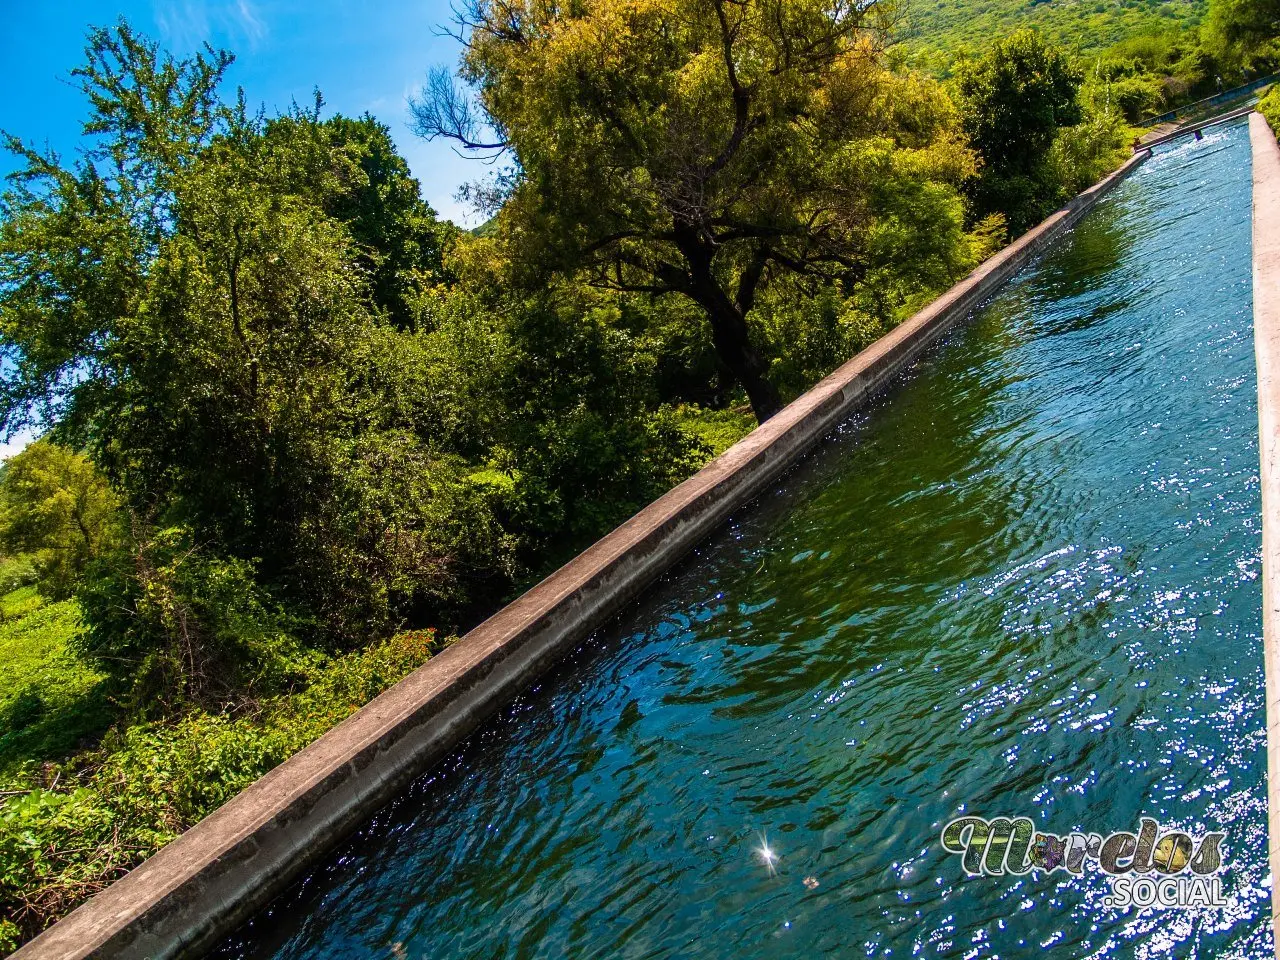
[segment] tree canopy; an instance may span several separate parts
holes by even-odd
[[[592,0],[569,7],[534,2],[515,5],[478,0],[460,18],[465,49],[462,73],[476,100],[438,74],[415,109],[419,130],[428,137],[447,137],[476,152],[512,151],[516,167],[493,194],[520,261],[572,275],[604,289],[685,296],[703,310],[719,359],[745,389],[759,421],[776,413],[781,400],[748,319],[763,285],[787,273],[822,282],[856,283],[871,270],[875,232],[889,227],[915,231],[923,246],[930,246],[911,205],[954,242],[960,211],[946,209],[947,189],[972,172],[972,162],[944,96],[918,81],[904,84],[886,70],[877,53],[888,21],[880,6],[837,0]]]
[[[1078,124],[1084,116],[1078,95],[1082,77],[1061,52],[1030,30],[1021,30],[995,41],[983,57],[964,66],[959,75],[958,87],[966,131],[984,161],[983,176],[974,183],[973,195],[977,215],[1005,212],[1012,232],[1022,233],[1052,210],[1062,195],[1061,185],[1045,164],[1060,129]]]
[[[459,463],[432,444],[431,405],[413,393],[427,387],[396,332],[414,325],[417,292],[438,281],[448,230],[436,221],[381,126],[370,119],[321,121],[317,105],[270,121],[220,99],[217,89],[231,56],[215,52],[178,62],[123,26],[91,35],[87,65],[75,72],[94,110],[85,128],[95,145],[72,168],[10,140],[28,166],[0,203],[0,335],[5,353],[1,415],[6,429],[33,423],[90,452],[122,495],[135,548],[113,565],[123,598],[198,580],[155,579],[166,564],[147,558],[150,545],[183,556],[227,557],[239,585],[294,604],[294,618],[317,636],[339,643],[385,633],[414,602],[452,603],[465,565],[502,565],[476,551],[499,549],[497,539],[474,536],[487,522],[484,492],[464,484]]]

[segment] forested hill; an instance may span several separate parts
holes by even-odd
[[[1019,27],[1034,27],[1048,39],[1077,52],[1100,50],[1135,35],[1159,31],[1172,26],[1197,26],[1207,9],[1207,0],[910,0],[899,36],[908,47],[918,52],[933,50],[950,54],[981,51],[993,37],[1004,35]]]

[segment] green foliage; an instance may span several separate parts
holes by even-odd
[[[87,457],[47,440],[38,440],[7,461],[0,470],[0,548],[20,566],[9,568],[0,589],[12,589],[23,584],[13,578],[21,578],[20,564],[29,566],[44,592],[55,599],[69,596],[88,563],[119,541],[118,503],[103,477]]]
[[[923,66],[936,65],[932,71],[945,74],[958,59],[981,54],[993,40],[1021,28],[1033,28],[1050,42],[1076,54],[1091,55],[1133,37],[1174,29],[1185,34],[1203,20],[1210,0],[1099,0],[1093,4],[1052,2],[1045,0],[999,0],[993,3],[976,0],[917,0],[908,8],[906,21],[900,33],[913,61]]]
[[[319,183],[335,181],[322,197],[325,213],[347,226],[357,251],[356,264],[367,273],[370,297],[398,328],[411,329],[417,326],[417,303],[423,290],[449,278],[443,266],[444,253],[458,232],[450,223],[440,221],[421,197],[420,186],[393,144],[388,127],[367,114],[357,119],[338,116],[320,121],[317,113],[285,116],[270,120],[263,133],[264,138],[280,145],[280,152],[289,157],[289,191],[303,195]]]
[[[440,443],[436,426],[418,412],[432,388],[416,369],[411,333],[423,292],[440,279],[444,229],[434,222],[381,126],[372,121],[320,121],[317,108],[268,122],[218,100],[216,89],[229,56],[175,62],[125,27],[92,35],[88,66],[76,73],[96,110],[85,128],[99,143],[74,169],[12,143],[29,164],[0,209],[0,338],[16,361],[4,369],[3,422],[10,429],[36,418],[86,446],[120,492],[129,514],[130,554],[141,557],[166,530],[182,528],[192,547],[236,580],[253,579],[264,610],[284,603],[290,620],[314,642],[349,646],[388,634],[412,610],[447,620],[468,602],[472,568],[502,568],[505,548],[482,494],[464,482],[468,470]],[[218,664],[228,623],[248,622],[242,614],[183,599],[172,614],[142,619],[169,632],[164,651],[200,638]],[[193,601],[206,587],[229,599],[231,592],[197,578],[164,591]],[[94,602],[86,606],[95,637],[107,606]],[[203,655],[176,660],[165,652],[167,662],[198,670]]]
[[[603,533],[697,469],[710,454],[659,408],[654,343],[646,304],[589,288],[561,285],[536,295],[496,295],[486,274],[487,291],[468,282],[431,298],[425,314],[433,329],[422,338],[421,369],[440,385],[434,396],[438,417],[482,465],[467,476],[468,484],[493,505],[521,563],[505,569],[514,578],[541,573]],[[487,240],[473,240],[466,257],[484,258]]]
[[[757,425],[749,411],[741,408],[715,409],[702,408],[694,404],[683,404],[670,411],[679,427],[707,448],[712,456],[718,456],[749,433]]]
[[[1272,72],[1280,61],[1280,4],[1275,0],[1211,0],[1206,26],[1209,42],[1217,47],[1223,59],[1232,65],[1251,72]]]
[[[313,660],[293,637],[288,616],[257,584],[252,563],[209,554],[184,527],[154,531],[103,559],[79,594],[89,628],[78,638],[77,648],[98,670],[114,678],[116,688],[128,696],[133,717],[175,710],[184,699],[206,701],[275,692],[301,676]]]
[[[1090,98],[1100,106],[1116,107],[1130,123],[1136,123],[1178,104],[1217,92],[1223,88],[1224,76],[1234,82],[1245,79],[1221,61],[1221,50],[1206,41],[1204,31],[1168,29],[1160,32],[1131,37],[1086,61]]]
[[[985,55],[991,41],[1018,29],[1033,28],[1049,42],[1067,51],[1086,74],[1088,84],[1098,86],[1097,102],[1120,111],[1130,124],[1185,103],[1207,97],[1274,71],[1280,64],[1280,16],[1273,0],[1125,0],[1085,5],[1034,0],[1005,0],[977,3],[972,0],[928,0],[924,5],[912,4],[905,26],[898,31],[904,43],[896,56],[932,74],[945,77],[964,70],[966,64]]]
[[[0,559],[0,596],[27,586],[34,585],[37,581],[39,576],[31,557],[24,555],[19,555]]]
[[[510,309],[510,368],[503,384],[502,406],[510,412],[496,462],[517,478],[518,503],[511,505],[515,528],[528,532],[529,545],[538,551],[551,549],[563,560],[695,471],[710,453],[666,414],[644,412],[657,404],[653,391],[653,358],[637,349],[626,326],[625,308],[614,297],[587,290],[568,288],[549,291]]]
[[[835,285],[824,287],[811,296],[797,296],[796,291],[778,287],[764,297],[758,311],[758,317],[774,358],[771,372],[785,394],[794,397],[887,331],[887,318],[875,316],[853,304]]]
[[[476,89],[483,117],[447,75],[433,75],[429,96],[415,106],[420,131],[482,149],[485,143],[512,150],[519,165],[490,198],[503,203],[499,221],[528,280],[541,284],[548,268],[607,289],[677,295],[695,303],[705,316],[719,361],[743,388],[760,420],[776,413],[780,399],[748,319],[759,292],[775,278],[795,273],[822,283],[858,283],[873,269],[878,232],[905,231],[900,246],[931,241],[906,223],[907,209],[893,204],[904,190],[877,191],[876,168],[913,180],[917,199],[950,192],[973,168],[945,95],[917,77],[903,81],[885,69],[875,47],[880,6],[791,0],[700,4],[595,0],[569,8],[537,5],[516,7],[479,0],[465,14],[467,33],[463,75]],[[959,227],[940,236],[959,238]]]
[[[1280,85],[1272,85],[1260,99],[1257,105],[1258,110],[1268,122],[1274,132],[1280,134]]]
[[[1107,93],[1127,122],[1135,124],[1162,104],[1163,92],[1159,83],[1152,77],[1124,77],[1110,84]]]
[[[102,732],[113,718],[99,674],[75,655],[75,643],[82,630],[79,607],[74,600],[48,602],[31,586],[0,596],[0,661],[6,666],[0,677],[0,775],[24,761],[57,760]]]
[[[1117,168],[1132,154],[1131,143],[1133,132],[1121,108],[1097,98],[1097,88],[1089,87],[1082,96],[1082,119],[1078,124],[1059,129],[1046,161],[1066,199],[1089,187]]]
[[[98,891],[426,660],[436,645],[433,632],[423,631],[402,635],[326,664],[306,689],[291,696],[263,700],[251,711],[237,715],[196,711],[162,722],[136,724],[108,736],[98,749],[55,768],[18,770],[0,779],[0,786],[8,795],[0,803],[0,912],[10,921],[9,936],[31,937],[63,912]]]
[[[980,217],[1003,212],[1014,235],[1024,232],[1052,211],[1064,197],[1064,188],[1047,161],[1060,128],[1078,124],[1083,117],[1078,95],[1082,77],[1059,51],[1031,30],[1021,30],[995,41],[982,59],[965,65],[959,76],[958,91],[965,128],[983,160],[981,175],[972,182],[970,189],[976,215]]]

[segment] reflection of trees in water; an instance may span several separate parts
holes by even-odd
[[[1112,198],[1097,207],[1065,238],[1037,264],[1032,284],[1037,298],[1048,301],[1078,297],[1086,292],[1112,285],[1115,281],[1113,270],[1126,259],[1134,244],[1131,216],[1124,203]],[[1116,190],[1124,190],[1127,185],[1121,184]]]
[[[1056,298],[1089,301],[1092,309],[1074,320],[1076,327],[1090,325],[1124,304],[1107,303],[1108,275],[1128,252],[1120,205],[1108,205],[950,338],[950,344],[930,353],[901,384],[787,484],[797,492],[759,506],[742,539],[716,549],[714,580],[724,599],[716,617],[694,631],[727,651],[708,672],[694,659],[671,666],[672,703],[714,704],[716,715],[739,721],[772,714],[826,684],[833,685],[893,654],[910,661],[926,658],[940,646],[971,650],[976,636],[1000,645],[1006,613],[1003,603],[965,590],[1027,554],[1070,541],[1073,528],[1090,522],[1078,512],[1090,495],[1066,477],[1070,465],[1088,455],[1080,435],[1036,422],[1048,394],[1062,404],[1063,382],[1058,369],[1078,343],[1044,341],[1062,322],[1045,307]],[[1097,627],[1098,611],[1084,611],[1072,631]]]
[[[927,356],[904,384],[860,418],[861,423],[820,455],[787,485],[796,492],[762,508],[776,520],[750,524],[747,539],[717,552],[715,577],[724,598],[721,612],[702,629],[738,651],[769,650],[767,660],[748,654],[728,656],[699,684],[696,661],[677,671],[671,702],[714,703],[725,718],[768,714],[829,679],[835,681],[894,652],[917,656],[930,649],[955,615],[952,603],[965,603],[968,632],[996,636],[1000,618],[999,605],[940,600],[960,584],[990,575],[1031,532],[1041,480],[1006,459],[1007,449],[1027,428],[1022,423],[1034,414],[1034,397],[1024,394],[1007,404],[1007,391],[1028,374],[1006,347],[1010,313],[988,310],[946,347]]]

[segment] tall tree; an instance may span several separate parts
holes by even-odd
[[[1003,212],[1014,235],[1023,232],[1052,210],[1061,197],[1062,185],[1045,163],[1060,127],[1076,125],[1083,116],[1078,94],[1082,78],[1060,50],[1043,40],[1035,30],[1025,29],[996,40],[984,57],[967,65],[961,72],[958,85],[964,125],[983,161],[982,175],[972,183],[977,216]]]
[[[921,148],[938,135],[936,124],[914,129],[886,124],[877,44],[891,18],[881,4],[834,0],[589,0],[567,5],[539,0],[472,0],[459,18],[459,38],[465,45],[462,75],[475,97],[444,72],[433,73],[425,96],[413,105],[418,131],[429,138],[445,136],[478,156],[511,151],[516,165],[488,193],[526,262],[580,275],[601,288],[686,296],[704,311],[720,360],[744,388],[761,422],[779,410],[780,399],[748,320],[763,283],[784,274],[855,283],[867,272],[866,247],[875,212],[875,186],[859,167],[868,143],[878,137],[896,147]]]
[[[470,490],[457,460],[435,447],[423,396],[432,386],[415,371],[412,337],[385,320],[407,301],[395,275],[381,305],[374,282],[384,259],[408,275],[427,262],[401,241],[422,235],[428,212],[398,157],[384,155],[390,146],[377,124],[327,125],[315,107],[272,122],[220,100],[217,87],[231,56],[215,52],[178,62],[123,25],[91,34],[87,65],[76,73],[92,106],[87,156],[71,167],[9,139],[28,165],[0,200],[0,424],[8,430],[32,421],[86,447],[120,492],[132,519],[137,586],[155,582],[145,544],[177,542],[152,535],[153,528],[187,530],[173,556],[190,549],[231,559],[312,633],[337,642],[362,642],[394,626],[414,603],[438,613],[459,597],[467,571],[501,564],[483,550],[501,551],[482,494]],[[198,586],[209,577],[173,580]]]
[[[1217,43],[1228,60],[1235,61],[1237,66],[1256,66],[1252,61],[1259,59],[1265,68],[1273,68],[1278,54],[1276,41],[1280,36],[1280,3],[1275,0],[1210,0],[1206,21],[1208,36]]]
[[[372,299],[401,330],[417,328],[417,303],[423,289],[449,278],[443,264],[444,252],[458,231],[451,223],[441,221],[422,197],[420,185],[393,143],[387,126],[368,114],[355,118],[336,116],[320,120],[317,110],[274,118],[269,121],[263,134],[291,157],[290,189],[302,193],[329,182],[330,187],[319,192],[325,212],[346,225],[356,246],[359,264],[367,272]]]

